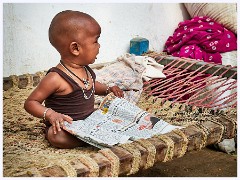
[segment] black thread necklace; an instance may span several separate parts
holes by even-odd
[[[82,79],[79,77],[68,68],[66,66],[63,62],[64,61],[60,60],[60,63],[65,69],[66,70],[73,75],[78,79],[84,84],[86,90],[90,85],[89,78],[87,68],[84,66],[83,66],[87,75],[87,79],[83,78]]]

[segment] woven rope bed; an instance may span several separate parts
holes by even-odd
[[[87,177],[107,177],[126,176],[151,167],[156,163],[169,161],[184,156],[187,152],[195,150],[200,150],[208,145],[219,143],[223,139],[236,137],[237,123],[236,94],[234,91],[229,95],[219,99],[209,95],[210,90],[206,90],[200,93],[197,87],[196,92],[191,88],[190,94],[188,90],[186,94],[191,96],[187,98],[185,97],[179,98],[178,94],[174,93],[174,88],[168,88],[164,91],[170,95],[166,96],[159,88],[161,84],[167,87],[172,77],[159,81],[157,84],[155,80],[145,83],[143,93],[137,105],[143,109],[173,124],[186,126],[180,130],[175,130],[169,133],[152,137],[146,140],[138,140],[134,142],[100,150],[91,146],[82,148],[82,147],[69,150],[59,149],[51,147],[44,137],[44,126],[39,119],[31,116],[23,110],[23,104],[26,98],[44,75],[44,72],[40,72],[33,75],[28,74],[20,76],[11,76],[4,79],[3,104],[3,177],[74,177],[78,176]],[[225,71],[229,68],[227,73],[216,74],[216,69],[212,69],[217,67],[210,64],[199,64],[196,62],[179,58],[176,59],[165,55],[152,53],[147,55],[155,58],[160,63],[166,66],[164,73],[168,74],[179,71],[181,73],[186,71],[193,72],[201,66],[208,66],[207,71],[200,71],[213,74],[212,78],[217,76],[223,79],[235,79],[234,83],[227,84],[226,89],[231,91],[235,89],[236,71],[231,67],[216,66]],[[189,87],[184,85],[184,89],[180,89],[176,88],[176,92],[182,92]],[[190,66],[185,64],[192,62],[195,64]],[[181,64],[176,66],[175,61]],[[173,79],[170,83],[178,81]],[[189,83],[192,88],[194,83]],[[217,97],[222,97],[222,92]],[[203,83],[200,88],[204,89]],[[208,92],[206,96],[203,92]],[[195,97],[198,92],[199,96]],[[170,87],[174,87],[171,83]]]

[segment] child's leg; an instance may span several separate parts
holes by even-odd
[[[57,132],[57,134],[55,134],[54,135],[52,125],[48,130],[46,136],[47,134],[47,138],[50,143],[51,144],[56,147],[64,149],[69,149],[81,146],[86,146],[87,144],[76,137],[72,135],[66,131],[62,129],[62,130]]]

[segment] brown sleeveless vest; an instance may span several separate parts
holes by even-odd
[[[94,110],[94,91],[92,95],[89,99],[85,99],[81,88],[74,80],[61,70],[55,67],[53,67],[46,73],[52,72],[56,72],[73,87],[73,92],[70,93],[66,95],[55,95],[53,94],[48,97],[45,101],[45,106],[52,109],[57,112],[63,114],[68,115],[74,119],[72,120],[83,120],[91,114]],[[95,85],[95,82],[96,76],[92,69],[88,66],[86,66],[92,77]],[[84,90],[85,94],[86,94],[88,98],[92,92],[92,88],[88,90]]]

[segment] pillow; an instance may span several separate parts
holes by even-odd
[[[188,12],[191,17],[192,18],[196,16],[207,16],[212,19],[221,24],[226,28],[236,34],[237,34],[237,4],[235,3],[184,3],[185,6]]]

